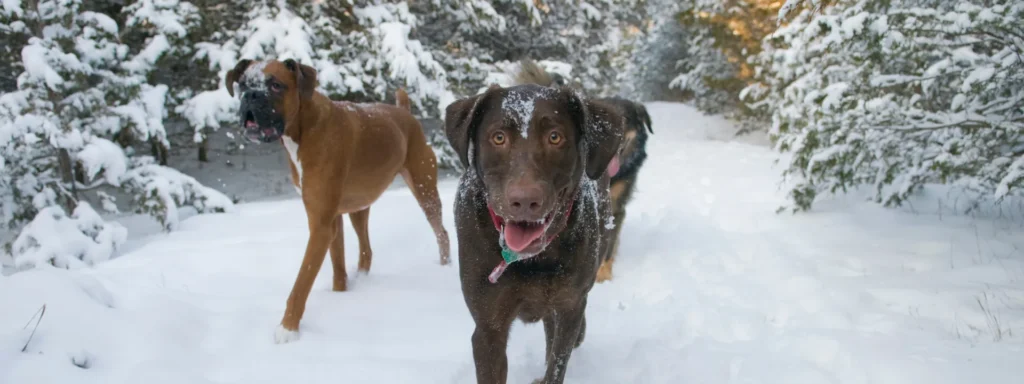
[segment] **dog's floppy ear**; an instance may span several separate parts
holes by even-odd
[[[595,100],[586,99],[571,89],[566,87],[561,90],[568,93],[570,108],[574,114],[578,132],[581,132],[580,148],[585,161],[585,172],[590,179],[597,180],[602,176],[611,160],[618,151],[625,125],[625,118],[621,112],[611,104]]]
[[[249,66],[253,61],[249,59],[242,59],[236,63],[236,65],[233,69],[228,71],[225,76],[225,85],[229,94],[233,97],[234,95],[234,85]]]
[[[457,154],[464,167],[469,168],[469,144],[473,138],[483,112],[480,106],[493,94],[502,88],[497,85],[491,85],[486,91],[480,94],[455,101],[446,107],[445,124],[445,131],[448,142]]]
[[[653,134],[653,127],[651,118],[647,110],[643,104],[639,102],[636,102],[637,108],[638,108],[644,124],[650,133]]]
[[[304,99],[310,98],[318,85],[317,71],[310,66],[299,63],[292,59],[288,59],[283,62],[287,68],[295,74],[300,97]]]

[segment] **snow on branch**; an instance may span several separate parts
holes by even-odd
[[[381,44],[385,60],[388,64],[390,74],[392,78],[401,80],[411,88],[411,93],[419,96],[414,99],[418,107],[422,107],[422,99],[432,99],[437,101],[439,115],[444,115],[444,108],[456,99],[446,87],[445,80],[445,70],[418,41],[407,39],[411,29],[409,25],[398,22],[385,22],[379,25],[378,30],[381,35]],[[425,75],[421,69],[426,69],[432,76]]]
[[[953,3],[925,0],[884,6],[881,0],[857,0],[816,10],[804,9],[765,41],[765,50],[755,58],[759,81],[741,92],[749,107],[772,117],[770,133],[778,150],[794,153],[785,175],[797,182],[790,195],[798,210],[808,209],[819,195],[844,191],[863,185],[873,187],[873,200],[886,205],[898,205],[927,183],[949,184],[969,192],[976,201],[1000,201],[1011,195],[1021,195],[1024,142],[1024,46],[1015,36],[1024,36],[1024,2],[1007,0],[991,2],[964,1]]]
[[[172,168],[154,164],[149,157],[135,159],[135,163],[120,181],[133,193],[135,212],[153,215],[167,231],[177,228],[179,221],[178,207],[191,206],[200,213],[214,213],[233,212],[235,208],[233,201],[225,195],[211,188],[202,185],[195,179]]]
[[[47,265],[68,269],[90,266],[107,260],[127,239],[127,229],[120,224],[104,221],[94,209],[86,202],[80,202],[72,214],[68,216],[61,207],[51,206],[42,209],[39,213],[20,233],[11,245],[11,254],[17,269],[25,269]]]

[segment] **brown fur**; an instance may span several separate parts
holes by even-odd
[[[611,235],[612,244],[607,253],[601,256],[601,265],[597,273],[597,283],[613,279],[612,266],[618,253],[619,238],[626,213],[626,206],[631,201],[637,180],[638,173],[646,158],[646,143],[649,133],[653,134],[650,117],[646,109],[642,104],[621,98],[611,97],[594,99],[613,105],[625,118],[624,139],[621,143],[618,154],[622,162],[619,173],[612,177],[610,184],[610,195],[612,203],[614,229]],[[558,75],[548,73],[533,60],[523,59],[520,63],[520,70],[512,75],[514,84],[534,84],[551,87],[559,87],[567,82]],[[574,88],[584,93],[586,93],[578,83],[573,83]]]
[[[234,95],[233,85],[238,82],[243,91],[240,112],[244,126],[251,115],[260,127],[247,130],[252,140],[270,142],[280,140],[288,148],[290,140],[297,144],[294,162],[290,155],[289,160],[294,186],[300,190],[309,225],[309,237],[302,263],[287,303],[276,339],[279,343],[295,340],[311,287],[328,251],[333,265],[333,290],[343,291],[347,288],[341,215],[348,214],[359,240],[359,271],[368,274],[372,259],[367,223],[370,207],[388,187],[396,176],[401,175],[422,208],[435,234],[442,265],[449,263],[450,248],[448,234],[442,224],[442,206],[436,187],[437,174],[435,152],[428,146],[420,124],[410,113],[408,96],[401,89],[397,93],[397,105],[337,102],[316,91],[316,70],[292,61],[269,60],[255,80],[246,80],[246,70],[254,63],[243,59],[225,78],[229,91]],[[261,77],[268,90],[261,93],[258,87]],[[277,133],[268,134],[272,127]],[[266,123],[259,122],[261,115]]]
[[[447,138],[467,170],[461,178],[455,204],[455,215],[459,245],[459,264],[462,293],[475,324],[472,343],[477,383],[506,383],[508,364],[506,350],[511,323],[517,318],[528,323],[543,321],[546,339],[546,374],[538,383],[562,384],[572,350],[581,344],[585,336],[587,296],[594,283],[600,255],[606,252],[609,245],[605,223],[610,213],[608,190],[609,177],[605,170],[621,139],[623,119],[612,106],[583,98],[567,88],[553,89],[529,84],[505,89],[494,85],[483,94],[456,101],[447,107],[445,123]],[[502,241],[488,211],[489,206],[509,225],[540,220],[550,224],[538,242],[533,243],[523,251],[535,256],[510,264],[494,284],[488,278],[502,261]],[[534,102],[530,121],[522,122],[517,111],[505,110],[501,105],[505,100]],[[562,140],[552,141],[552,132],[558,132]],[[521,137],[520,128],[528,126],[528,135]],[[504,139],[500,144],[494,141],[500,132]]]

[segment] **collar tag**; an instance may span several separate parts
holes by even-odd
[[[521,260],[518,254],[506,247],[503,247],[501,253],[503,259],[508,265],[515,262]]]

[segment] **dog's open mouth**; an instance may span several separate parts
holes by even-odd
[[[522,221],[506,220],[499,217],[500,224],[503,228],[503,237],[508,248],[515,252],[521,252],[529,248],[540,240],[543,236],[552,222],[553,214],[549,213],[543,220],[533,221]]]
[[[275,138],[276,134],[276,130],[271,127],[261,127],[256,121],[252,112],[247,112],[244,122],[245,135],[248,140],[254,143],[266,142],[268,138]]]

